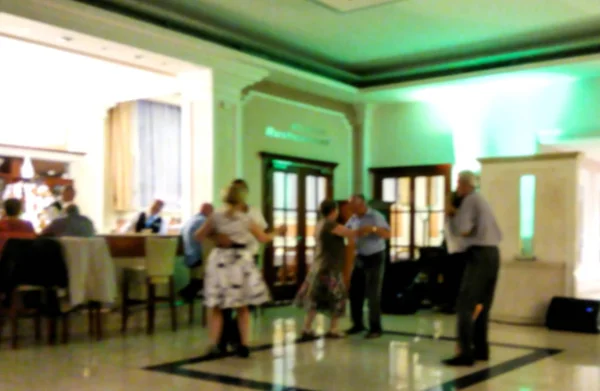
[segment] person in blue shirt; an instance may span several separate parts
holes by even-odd
[[[363,308],[365,297],[367,298],[369,311],[369,331],[365,337],[369,339],[378,338],[382,335],[381,314],[381,297],[386,245],[385,240],[389,239],[391,235],[389,224],[381,213],[367,206],[364,195],[354,195],[349,199],[349,204],[354,214],[346,224],[348,228],[358,232],[358,237],[356,241],[356,256],[350,284],[350,298],[351,314],[353,326],[348,330],[347,334],[358,334],[365,330],[363,319]]]
[[[206,251],[205,246],[194,238],[194,234],[204,223],[213,212],[213,206],[208,203],[204,203],[200,208],[199,212],[190,218],[182,227],[181,233],[184,247],[184,261],[187,267],[191,268],[191,276],[190,283],[179,292],[180,296],[187,301],[193,301],[203,287],[202,276],[202,265]]]

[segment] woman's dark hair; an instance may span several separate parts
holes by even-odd
[[[16,217],[20,216],[22,204],[21,206],[21,200],[20,200],[16,198],[11,198],[4,201],[3,207],[7,216],[10,217]]]
[[[322,217],[326,217],[330,215],[333,211],[337,209],[337,204],[335,201],[331,200],[325,200],[321,202],[319,210]]]
[[[243,188],[247,191],[249,191],[249,187],[247,183],[244,179],[238,178],[239,179],[235,179],[232,183],[232,185],[238,186]]]

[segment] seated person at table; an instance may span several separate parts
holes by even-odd
[[[131,232],[140,233],[149,230],[154,234],[166,234],[168,226],[160,215],[164,207],[164,201],[157,199],[153,203],[149,209],[148,213],[144,212],[140,213],[136,218],[122,228],[121,232]]]
[[[0,234],[21,233],[27,233],[36,234],[33,226],[30,222],[20,218],[21,212],[21,200],[14,198],[10,198],[3,202],[4,215],[0,221]]]
[[[20,219],[21,211],[21,200],[14,198],[10,198],[3,202],[3,216],[0,220],[0,253],[6,241],[11,238],[35,238],[36,234],[33,225],[28,221]]]
[[[204,271],[203,262],[207,259],[212,247],[210,241],[206,240],[202,243],[196,240],[195,234],[205,222],[213,214],[213,206],[209,203],[204,203],[200,208],[199,212],[190,218],[183,226],[181,232],[184,248],[184,261],[187,267],[190,268],[190,283],[178,293],[189,303],[194,300],[203,287],[203,277]]]
[[[93,222],[87,217],[80,214],[79,208],[76,205],[72,204],[65,209],[65,217],[60,217],[54,220],[42,231],[41,236],[62,237],[93,237],[96,233]]]

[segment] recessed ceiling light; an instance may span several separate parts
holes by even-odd
[[[13,33],[19,35],[27,35],[31,32],[29,28],[25,27],[17,26],[8,26],[4,29],[10,33]]]
[[[73,38],[68,36],[62,36],[64,37],[60,37],[59,40],[60,41],[64,43],[72,42]]]

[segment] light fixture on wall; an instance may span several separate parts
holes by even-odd
[[[30,157],[26,157],[23,159],[23,163],[21,167],[20,174],[22,179],[32,179],[35,175],[35,173],[31,158]]]

